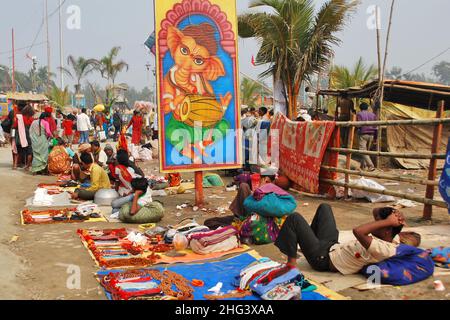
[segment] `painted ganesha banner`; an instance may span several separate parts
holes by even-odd
[[[271,127],[271,131],[278,130],[279,142],[279,167],[288,178],[298,185],[304,191],[315,194],[319,193],[319,179],[321,172],[321,166],[323,162],[328,165],[337,166],[338,159],[337,155],[324,157],[328,146],[333,136],[333,132],[335,128],[335,122],[324,121],[302,122],[297,122],[291,121],[281,113],[277,113],[276,117]],[[335,175],[327,173],[322,173],[324,178],[334,179]]]
[[[237,33],[237,17],[235,0],[155,0],[156,48],[159,117],[160,165],[161,172],[175,172],[213,170],[239,167],[241,163],[239,126],[240,122],[238,90]]]

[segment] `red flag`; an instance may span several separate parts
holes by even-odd
[[[251,62],[253,66],[256,66],[255,59],[253,55],[252,58]]]

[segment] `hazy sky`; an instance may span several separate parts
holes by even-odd
[[[118,77],[117,82],[125,82],[140,89],[153,81],[153,76],[148,73],[145,66],[148,62],[154,66],[154,58],[146,49],[143,44],[154,28],[153,11],[153,0],[65,0],[63,7],[64,45],[65,57],[69,54],[100,59],[112,46],[122,46],[120,57],[129,63],[131,69]],[[388,66],[401,66],[404,72],[411,70],[450,47],[450,36],[448,24],[448,15],[450,11],[450,0],[396,0]],[[342,44],[336,48],[335,64],[352,65],[361,55],[368,63],[376,63],[376,32],[367,28],[367,22],[370,17],[366,10],[372,5],[381,5],[383,43],[386,32],[390,0],[363,0],[356,13],[339,36],[342,40]],[[11,28],[15,27],[16,41],[16,50],[31,45],[42,22],[44,0],[0,0],[4,9],[0,23],[0,64],[10,65],[11,35]],[[250,63],[252,55],[256,55],[258,47],[254,40],[240,40],[240,71],[255,77],[263,68],[255,68]],[[59,64],[59,48],[58,13],[50,17],[51,66],[54,72]],[[66,11],[72,4],[81,8],[81,28],[77,30],[69,30],[66,26],[66,21],[69,16]],[[37,56],[40,66],[45,65],[47,60],[46,47],[43,43],[45,34],[44,27],[37,38],[35,47],[31,49],[30,55]],[[27,50],[18,50],[16,57],[16,68],[21,71],[28,71],[32,62],[26,58]],[[421,73],[430,74],[433,63],[443,60],[450,60],[450,50],[438,59],[416,71]],[[247,11],[249,0],[237,0],[239,14]],[[59,0],[48,0],[50,14],[58,7]],[[317,7],[326,1],[317,0]],[[66,80],[66,84],[73,85],[72,81]],[[92,80],[104,81],[94,76]]]

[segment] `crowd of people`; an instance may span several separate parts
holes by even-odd
[[[138,166],[131,155],[126,137],[126,130],[131,129],[131,145],[139,146],[155,138],[155,134],[149,125],[144,131],[144,118],[142,112],[135,110],[130,121],[125,122],[119,110],[115,110],[111,116],[109,112],[97,112],[84,109],[71,111],[66,114],[49,106],[38,106],[22,101],[17,101],[1,126],[6,140],[10,142],[12,150],[13,170],[21,168],[35,175],[49,175],[65,176],[74,183],[81,186],[71,195],[74,200],[86,201],[94,200],[96,194],[99,190],[112,188],[117,190],[121,198],[115,202],[115,212],[125,221],[146,221],[146,217],[162,214],[163,209],[160,204],[152,204],[151,192],[147,192],[148,184],[143,171]],[[109,142],[103,149],[101,142],[107,142],[108,139],[115,142],[121,140],[115,149]],[[115,131],[110,135],[111,128]],[[35,111],[40,108],[40,112]]]
[[[391,207],[379,208],[373,211],[374,221],[357,227],[353,230],[356,240],[341,245],[338,240],[339,236],[332,208],[326,204],[320,205],[310,226],[302,215],[295,212],[296,201],[288,192],[291,183],[278,169],[270,167],[269,141],[269,133],[274,114],[263,106],[257,112],[254,108],[242,109],[241,119],[244,136],[245,161],[242,172],[233,179],[238,191],[230,207],[233,216],[208,219],[203,223],[211,229],[232,225],[239,225],[241,229],[241,242],[259,243],[260,239],[270,239],[288,259],[286,264],[296,266],[298,245],[309,263],[315,270],[339,272],[345,275],[359,272],[365,266],[380,262],[395,256],[399,245],[406,238],[401,233],[405,220],[402,213]],[[13,169],[17,169],[19,165],[36,174],[68,174],[70,180],[81,186],[72,193],[72,199],[84,201],[94,200],[97,192],[101,190],[114,188],[120,196],[111,203],[113,216],[127,223],[147,223],[160,221],[164,211],[162,204],[153,200],[151,186],[144,173],[130,155],[127,144],[120,141],[127,129],[132,128],[131,145],[142,144],[144,136],[154,137],[154,131],[145,131],[143,117],[139,111],[135,111],[130,121],[124,124],[117,110],[109,120],[109,114],[100,112],[88,114],[86,109],[68,114],[57,113],[54,119],[52,107],[45,107],[38,116],[31,105],[20,102],[12,113],[12,118],[2,124],[3,131],[10,134],[13,158]],[[377,131],[371,127],[361,127],[360,132],[360,148],[369,148]],[[114,127],[113,141],[119,141],[116,149],[109,143],[102,149],[100,132],[109,133],[108,122]],[[368,111],[368,105],[363,103],[357,117],[359,121],[373,121],[377,117]],[[273,200],[267,200],[267,206],[256,208],[254,200],[260,201],[269,195],[274,195]],[[252,161],[251,146],[256,141],[258,146],[256,163]],[[252,178],[252,163],[259,169],[259,182]],[[373,168],[371,160],[364,158],[363,166],[369,169]],[[410,243],[414,246],[420,245],[415,236]],[[310,121],[305,115],[298,121]],[[78,144],[77,153],[72,148],[73,144]],[[263,222],[263,226],[256,223]]]

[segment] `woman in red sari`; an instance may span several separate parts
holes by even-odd
[[[138,111],[134,111],[134,114],[129,124],[128,123],[127,131],[131,126],[133,127],[132,132],[132,141],[131,143],[135,145],[140,145],[141,141],[143,122],[143,118],[140,112]]]

